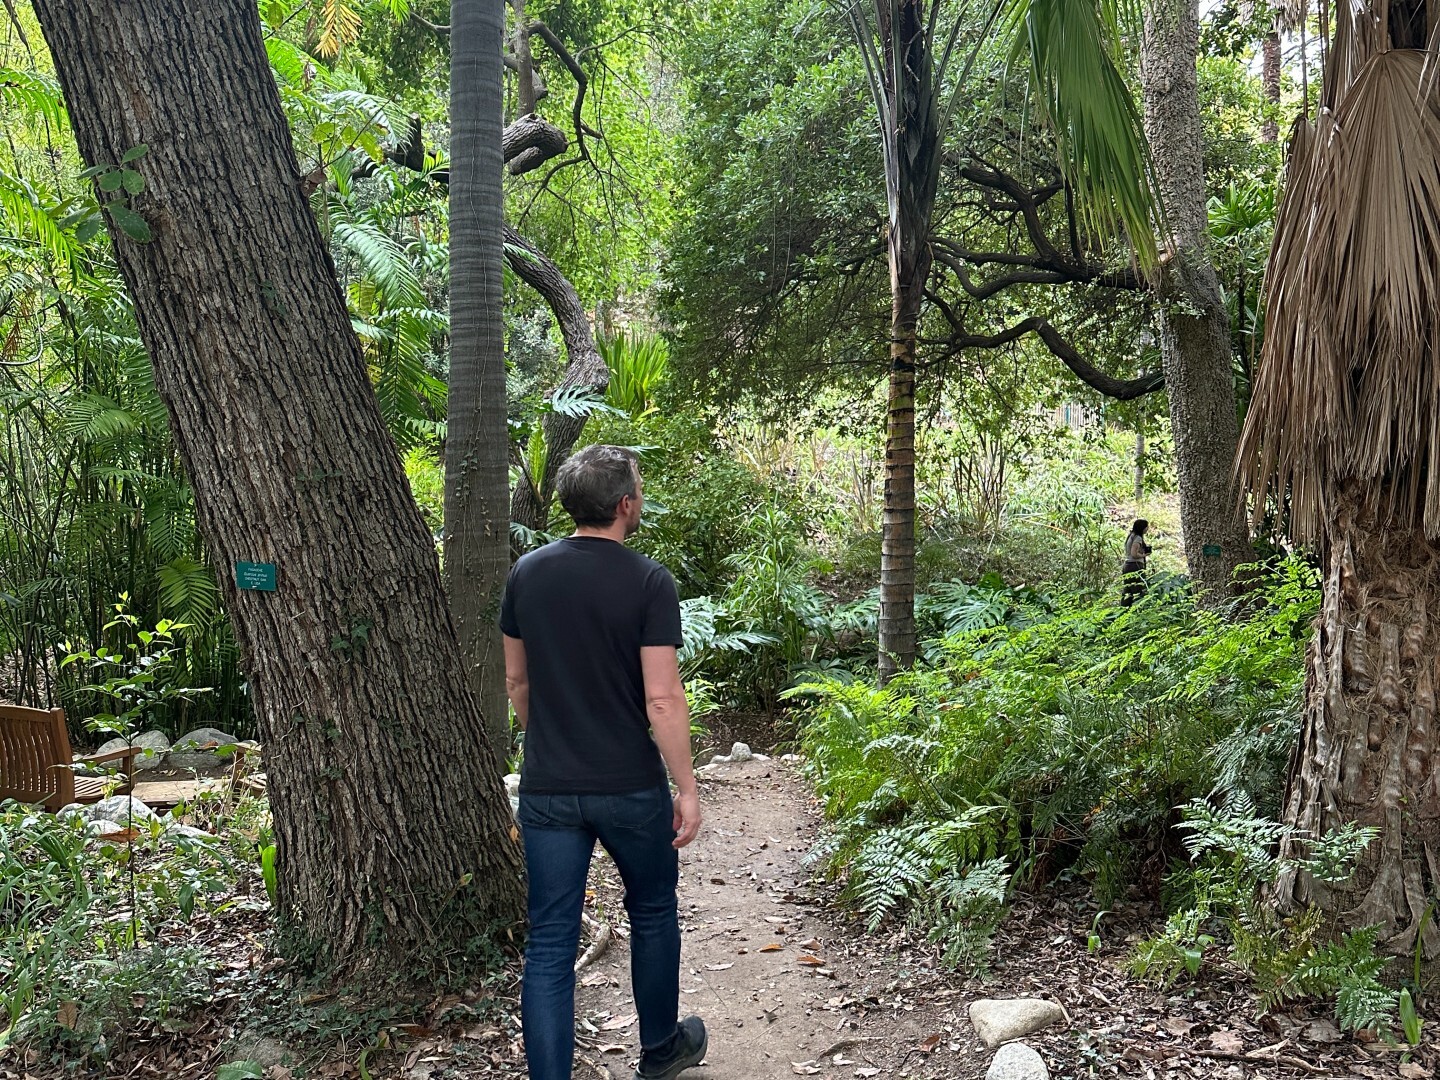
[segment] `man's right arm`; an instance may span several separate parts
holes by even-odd
[[[693,769],[688,705],[678,667],[677,650],[674,646],[643,646],[641,656],[647,714],[656,744],[676,785],[675,809],[676,849],[685,846],[696,837],[701,821],[697,784]]]

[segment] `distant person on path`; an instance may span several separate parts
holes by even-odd
[[[1144,574],[1152,548],[1145,541],[1149,523],[1144,519],[1136,519],[1125,541],[1121,606],[1129,607],[1148,590]]]
[[[692,763],[688,708],[677,662],[681,623],[675,580],[662,565],[624,546],[641,525],[642,483],[633,451],[597,444],[575,454],[559,469],[556,494],[577,525],[573,535],[522,556],[511,571],[501,610],[507,690],[526,740],[518,810],[528,864],[530,925],[522,988],[522,1025],[530,1080],[570,1080],[574,1053],[574,974],[588,870],[597,839],[610,854],[623,880],[631,931],[631,975],[642,1049],[636,1080],[669,1080],[704,1059],[708,1043],[704,1023],[696,1016],[678,1020],[681,936],[677,913],[678,849],[694,840],[702,818]],[[672,799],[665,766],[678,789]]]

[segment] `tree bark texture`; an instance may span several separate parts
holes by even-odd
[[[451,347],[445,485],[445,573],[466,670],[485,719],[493,754],[502,760],[510,744],[502,643],[498,625],[499,608],[510,566],[509,441],[506,406],[502,277],[503,256],[502,117],[504,8],[498,0],[456,0],[451,10],[451,157],[449,178]]]
[[[1191,578],[1202,592],[1220,598],[1232,592],[1235,568],[1250,559],[1250,545],[1233,472],[1238,430],[1229,319],[1207,244],[1207,214],[1197,82],[1198,0],[1162,0],[1146,5],[1141,65],[1145,129],[1151,148],[1171,243],[1155,288],[1159,304],[1162,353],[1175,447],[1186,560]]]
[[[1353,483],[1341,499],[1322,546],[1325,570],[1323,607],[1316,635],[1308,648],[1305,711],[1287,785],[1283,818],[1307,839],[1354,821],[1380,833],[1363,855],[1357,872],[1348,882],[1326,883],[1304,875],[1290,875],[1279,884],[1280,899],[1315,905],[1338,916],[1345,929],[1379,925],[1382,939],[1395,954],[1411,957],[1427,902],[1440,884],[1440,750],[1436,743],[1436,686],[1440,676],[1440,545],[1426,541],[1423,531],[1397,527],[1377,517],[1376,507],[1385,505],[1383,493],[1364,498]],[[1423,957],[1440,956],[1440,932],[1432,918],[1425,923]]]
[[[556,264],[507,225],[505,229],[506,258],[514,273],[543,296],[560,326],[567,356],[565,375],[550,394],[571,390],[584,390],[602,396],[608,386],[609,370],[595,343],[594,332],[576,290]],[[585,427],[588,416],[549,412],[543,417],[542,426],[548,451],[544,476],[537,478],[539,491],[523,473],[512,494],[511,519],[537,532],[547,528],[556,475]]]
[[[146,178],[145,190],[128,201],[152,229],[153,242],[137,243],[111,224],[115,249],[193,489],[199,526],[220,567],[248,560],[277,566],[276,591],[241,591],[227,568],[221,580],[263,736],[278,855],[278,912],[292,948],[343,976],[426,974],[426,959],[455,954],[479,932],[515,921],[521,909],[521,852],[473,697],[465,683],[433,548],[378,409],[334,269],[307,201],[252,0],[214,0],[198,7],[175,0],[37,0],[35,6],[55,61],[83,158],[93,165],[112,164],[141,143],[149,150],[131,165]]]
[[[1272,106],[1278,106],[1281,99],[1282,53],[1280,32],[1272,29],[1262,40],[1262,85],[1267,102]],[[1274,143],[1278,141],[1278,122],[1273,115],[1263,121],[1261,140],[1267,143]]]

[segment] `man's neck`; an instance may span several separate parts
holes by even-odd
[[[593,526],[583,526],[577,527],[572,535],[576,537],[587,537],[605,539],[623,544],[626,538],[625,531],[625,523],[618,518],[615,522],[608,526],[603,527]]]

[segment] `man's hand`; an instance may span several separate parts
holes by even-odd
[[[696,838],[701,824],[701,810],[697,792],[676,793],[673,802],[674,811],[673,828],[677,835],[672,845],[677,849],[683,848]]]

